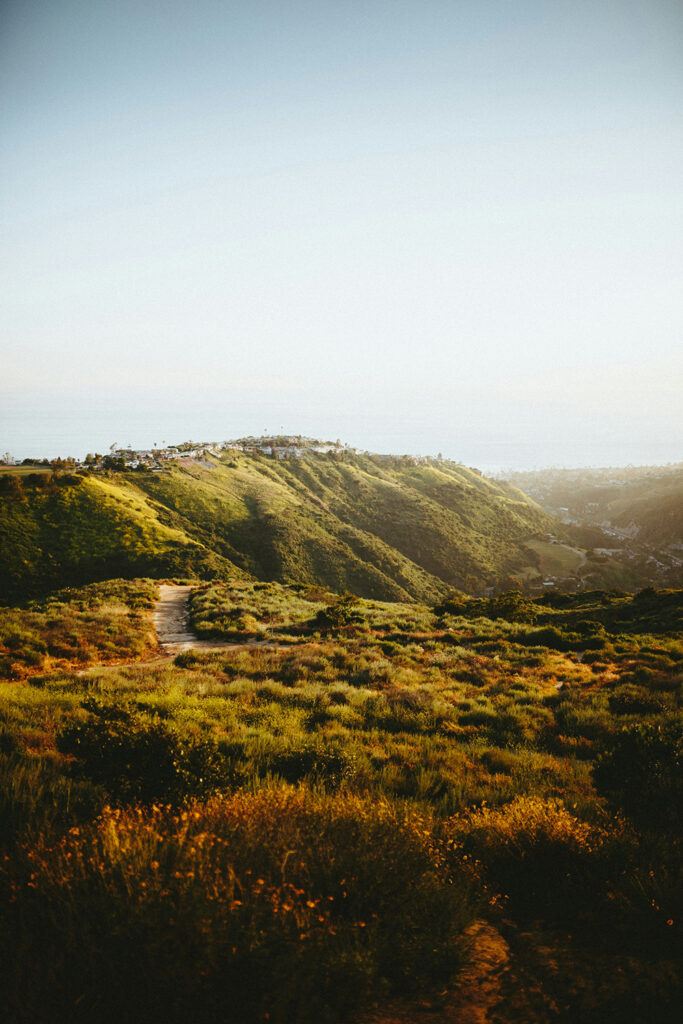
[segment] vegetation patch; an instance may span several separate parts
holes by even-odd
[[[321,589],[245,580],[204,584],[194,591],[192,613],[210,636],[268,636],[270,644],[209,651],[193,649],[174,658],[146,664],[142,645],[126,665],[84,669],[76,657],[58,663],[48,645],[101,630],[118,617],[142,631],[155,590],[144,580],[89,586],[8,611],[2,649],[22,671],[0,683],[0,969],[7,1021],[198,1020],[352,1021],[390,998],[422,998],[456,984],[465,951],[465,933],[475,914],[505,935],[524,992],[530,977],[591,1020],[667,1024],[681,993],[683,854],[681,839],[681,593],[660,591],[631,596],[598,592],[531,601],[515,592],[478,600],[454,596],[433,606],[359,599]],[[548,968],[549,950],[561,950],[563,968]]]
[[[344,1021],[373,997],[427,990],[449,979],[458,967],[462,930],[472,920],[473,904],[467,880],[451,874],[429,818],[408,809],[349,796],[332,798],[279,788],[185,807],[107,811],[86,829],[72,829],[60,842],[44,842],[24,851],[11,871],[3,871],[3,936],[13,936],[12,947],[3,944],[0,972],[8,1020],[129,1020],[132,1003],[137,1020],[215,1021],[218,1006],[221,1021]],[[12,969],[17,940],[30,961],[34,982],[27,993],[20,973]]]
[[[33,601],[20,608],[0,607],[0,678],[19,679],[60,666],[75,664],[82,667],[95,662],[137,660],[156,646],[149,614],[156,598],[156,585],[150,580],[109,580],[82,588],[62,590],[45,599]]]

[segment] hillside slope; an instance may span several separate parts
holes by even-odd
[[[475,590],[491,584],[529,562],[529,553],[522,546],[526,537],[552,529],[555,521],[516,490],[494,484],[468,469],[448,463],[415,466],[408,460],[380,461],[372,456],[318,457],[281,461],[233,454],[228,458],[186,462],[162,474],[140,473],[138,485],[174,517],[167,520],[181,526],[188,534],[258,578],[324,585],[337,590],[347,588],[369,597],[393,599],[431,599],[452,587]]]
[[[178,460],[162,472],[128,471],[29,485],[0,496],[0,563],[10,594],[112,576],[184,574],[225,578],[241,576],[349,590],[372,599],[433,601],[454,588],[476,593],[529,564],[532,555],[522,544],[528,538],[557,528],[556,522],[520,492],[481,477],[477,472],[449,462],[416,465],[412,460],[349,455],[338,457],[325,455],[283,461],[232,453],[222,458]]]
[[[89,477],[51,480],[40,486],[23,486],[18,493],[0,495],[0,590],[5,597],[45,591],[55,588],[118,576],[131,577],[143,574],[153,576],[193,573],[227,572],[231,567],[182,531],[160,521],[157,511],[141,491],[121,477],[111,479]]]

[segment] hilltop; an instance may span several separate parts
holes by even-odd
[[[12,595],[42,587],[87,582],[116,575],[187,575],[208,578],[247,578],[324,586],[378,599],[432,601],[455,589],[479,594],[529,570],[537,573],[538,558],[524,542],[557,530],[557,522],[515,487],[486,479],[477,471],[447,460],[357,453],[337,443],[285,438],[261,438],[208,446],[188,445],[152,455],[124,450],[82,466],[62,462],[56,474],[32,472],[5,478],[0,501],[0,564]]]

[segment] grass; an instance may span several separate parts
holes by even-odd
[[[0,608],[0,678],[18,679],[74,664],[82,668],[94,662],[113,662],[138,659],[156,648],[156,643],[149,613],[156,597],[156,586],[149,580],[110,580],[82,588],[60,591],[46,599],[30,602],[23,608]]]
[[[38,463],[27,465],[0,465],[0,476],[14,476],[16,475],[24,477],[37,473],[43,474],[48,476],[52,475],[53,471],[51,467]]]
[[[547,541],[536,539],[527,540],[524,546],[535,552],[539,557],[539,566],[542,574],[561,575],[568,575],[576,572],[583,561],[583,554],[575,549],[559,543],[554,544]]]
[[[681,593],[648,591],[633,597],[597,593],[525,603],[512,595],[480,602],[455,599],[438,608],[339,598],[325,589],[242,582],[198,587],[192,607],[197,629],[234,639],[262,632],[279,640],[279,648],[184,652],[172,662],[76,672],[67,668],[0,684],[0,830],[4,848],[0,971],[8,1020],[329,1021],[359,1020],[369,1004],[422,997],[451,985],[466,954],[465,931],[476,915],[487,917],[541,976],[553,948],[570,965],[545,979],[558,1000],[567,999],[589,1020],[665,1022],[680,993],[682,867],[679,804],[683,645],[680,638]],[[72,592],[66,611],[77,620],[94,600],[129,608],[149,600],[148,581]]]

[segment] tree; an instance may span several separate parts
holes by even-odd
[[[7,474],[0,477],[0,493],[11,500],[25,502],[26,500],[21,479],[17,474]]]

